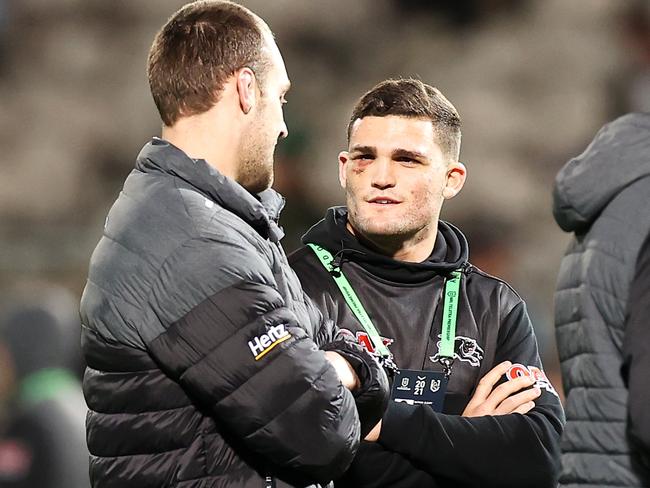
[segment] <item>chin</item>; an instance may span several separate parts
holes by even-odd
[[[404,234],[403,224],[400,222],[379,222],[371,220],[370,222],[366,222],[366,225],[360,225],[360,231],[364,234],[370,236],[381,236],[383,237]]]
[[[249,192],[254,194],[258,194],[272,187],[272,181],[269,182],[262,182],[255,184],[252,185],[246,188]]]

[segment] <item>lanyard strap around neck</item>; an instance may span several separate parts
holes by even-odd
[[[444,358],[448,358],[448,360],[453,361],[455,352],[455,331],[456,327],[458,303],[461,275],[460,271],[455,271],[451,273],[451,277],[446,279],[444,295],[444,303],[441,336],[441,341],[439,355]]]
[[[383,357],[388,358],[392,356],[388,349],[383,343],[374,325],[346,277],[339,268],[333,264],[333,256],[329,251],[312,243],[306,244],[312,249],[325,268],[332,276],[348,305],[368,335],[376,351]],[[444,311],[439,355],[451,362],[454,358],[454,349],[458,302],[461,275],[459,271],[454,271],[451,277],[446,280],[445,286]]]
[[[333,256],[329,251],[312,243],[306,244],[312,249],[323,265],[333,278],[340,290],[348,305],[368,335],[374,348],[382,357],[387,358],[392,357],[391,353],[384,344],[373,323],[349,282],[345,276],[338,267],[333,265]]]

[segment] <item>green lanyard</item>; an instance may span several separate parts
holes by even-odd
[[[388,349],[383,343],[375,327],[349,282],[340,269],[333,264],[333,256],[329,251],[312,243],[306,244],[312,249],[323,265],[331,274],[342,293],[348,305],[369,336],[375,349],[384,358],[393,357]],[[454,358],[455,331],[456,327],[458,303],[461,275],[460,271],[453,271],[451,278],[447,279],[445,284],[444,313],[442,326],[441,343],[439,353],[441,363],[445,366],[446,374],[449,375],[451,371],[451,364]]]
[[[391,358],[392,356],[390,352],[381,339],[373,323],[349,282],[339,268],[333,265],[333,256],[329,251],[312,243],[308,243],[325,268],[331,273],[334,280],[341,291],[348,305],[369,336],[372,343],[376,351],[384,358]]]
[[[457,318],[458,301],[460,285],[461,274],[458,270],[451,273],[451,278],[446,279],[444,297],[444,314],[442,323],[441,342],[439,353],[440,357],[449,359],[453,361],[454,355],[455,337],[455,333]]]

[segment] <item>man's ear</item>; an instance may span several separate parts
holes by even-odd
[[[346,188],[347,177],[346,176],[346,165],[349,161],[349,153],[346,151],[341,151],[338,156],[339,166],[339,179],[341,187],[344,189]]]
[[[444,199],[451,199],[459,193],[464,185],[466,179],[467,171],[463,163],[459,162],[453,162],[448,165],[446,177],[446,183],[442,191],[442,195]]]
[[[255,105],[256,101],[256,95],[257,81],[254,73],[249,67],[245,67],[235,72],[236,80],[236,84],[239,100],[240,107],[245,114],[248,114]]]

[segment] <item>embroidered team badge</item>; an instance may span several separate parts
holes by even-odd
[[[534,385],[541,389],[543,388],[559,398],[558,394],[545,374],[542,370],[534,366],[526,366],[518,363],[514,363],[505,374],[508,381],[524,376],[532,376],[536,381]]]
[[[484,353],[483,349],[478,345],[475,339],[456,335],[454,347],[454,358],[467,363],[473,367],[479,367]],[[439,352],[438,352],[434,356],[430,356],[429,359],[435,363],[440,361]],[[440,339],[437,343],[438,351],[440,350],[441,342]],[[440,334],[437,338],[441,338]]]
[[[355,333],[347,329],[340,329],[339,333],[355,341],[359,344],[363,346],[367,351],[373,354],[375,353],[375,349],[369,336],[366,332],[359,331]],[[386,347],[390,346],[394,341],[394,339],[381,336],[380,337],[383,343]]]

